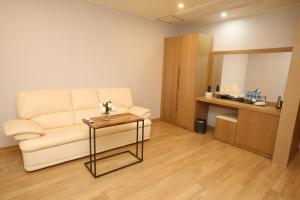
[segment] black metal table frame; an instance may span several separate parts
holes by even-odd
[[[96,159],[96,155],[100,154],[103,152],[97,153],[96,150],[96,129],[89,126],[89,161],[85,162],[84,164],[88,170],[92,175],[95,179],[100,177],[119,170],[130,166],[136,164],[143,162],[144,146],[144,120],[139,120],[135,123],[137,124],[136,131],[136,143],[135,141],[136,146],[136,150],[135,154],[128,150],[120,152],[110,155]],[[105,172],[100,174],[97,174],[97,161],[116,156],[121,154],[125,154],[126,153],[130,153],[133,157],[137,158],[137,161],[128,164],[111,170]],[[139,122],[142,121],[142,131],[141,150],[141,157],[139,157]],[[92,149],[92,137],[93,139],[93,152]],[[93,164],[93,169],[92,166],[92,162]],[[93,128],[93,133],[92,131]]]

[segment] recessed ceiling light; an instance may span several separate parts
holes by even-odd
[[[184,8],[184,4],[183,3],[179,3],[178,6],[179,10],[180,9]]]
[[[221,15],[221,17],[225,18],[226,16],[227,18],[227,13],[226,12],[222,12]]]

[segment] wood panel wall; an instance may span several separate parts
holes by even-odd
[[[289,161],[291,161],[295,152],[292,147],[293,139],[295,140],[297,137],[294,135],[297,134],[297,117],[299,108],[300,96],[300,35],[300,19],[299,17],[297,32],[294,44],[292,58],[285,90],[284,97],[284,102],[283,107],[281,113],[277,135],[277,138],[274,152],[273,161],[281,165],[286,166],[288,165]]]
[[[296,153],[297,153],[298,150],[299,152],[300,136],[300,107],[298,107],[298,112],[295,125],[294,132],[292,140],[290,152],[289,157],[289,162],[294,158]]]

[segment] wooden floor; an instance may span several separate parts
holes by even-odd
[[[24,199],[28,200],[35,199],[51,199],[60,200],[75,199],[81,200],[85,199],[106,200],[110,199],[119,200],[142,200],[146,199],[157,200],[180,200],[184,199],[195,200],[203,199],[238,200],[247,199],[251,200],[262,199],[266,200],[281,199],[300,199],[300,156],[299,152],[287,170],[272,164],[269,159],[254,154],[213,139],[211,134],[202,135],[191,132],[164,122],[154,122],[152,130],[152,138],[145,143],[145,158],[144,162],[103,177],[98,179],[93,179],[82,163],[88,159],[86,158],[77,160],[34,172],[28,173],[23,170],[21,156],[19,151],[1,152],[0,157],[0,199]]]

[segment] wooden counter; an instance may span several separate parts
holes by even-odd
[[[196,97],[196,101],[205,102],[210,104],[215,105],[233,108],[242,109],[260,112],[275,115],[280,115],[280,109],[275,108],[277,107],[266,105],[268,106],[259,106],[248,104],[230,100],[221,99],[213,97],[209,98],[210,97]]]
[[[210,105],[223,107],[235,110],[238,112],[238,116],[236,128],[233,145],[237,146],[241,148],[245,149],[266,157],[272,158],[273,153],[276,139],[277,135],[278,124],[280,115],[280,110],[273,106],[257,106],[229,100],[220,99],[212,97],[211,98],[203,97],[197,97],[195,105],[195,121],[197,117],[198,118],[207,119],[209,107]]]

